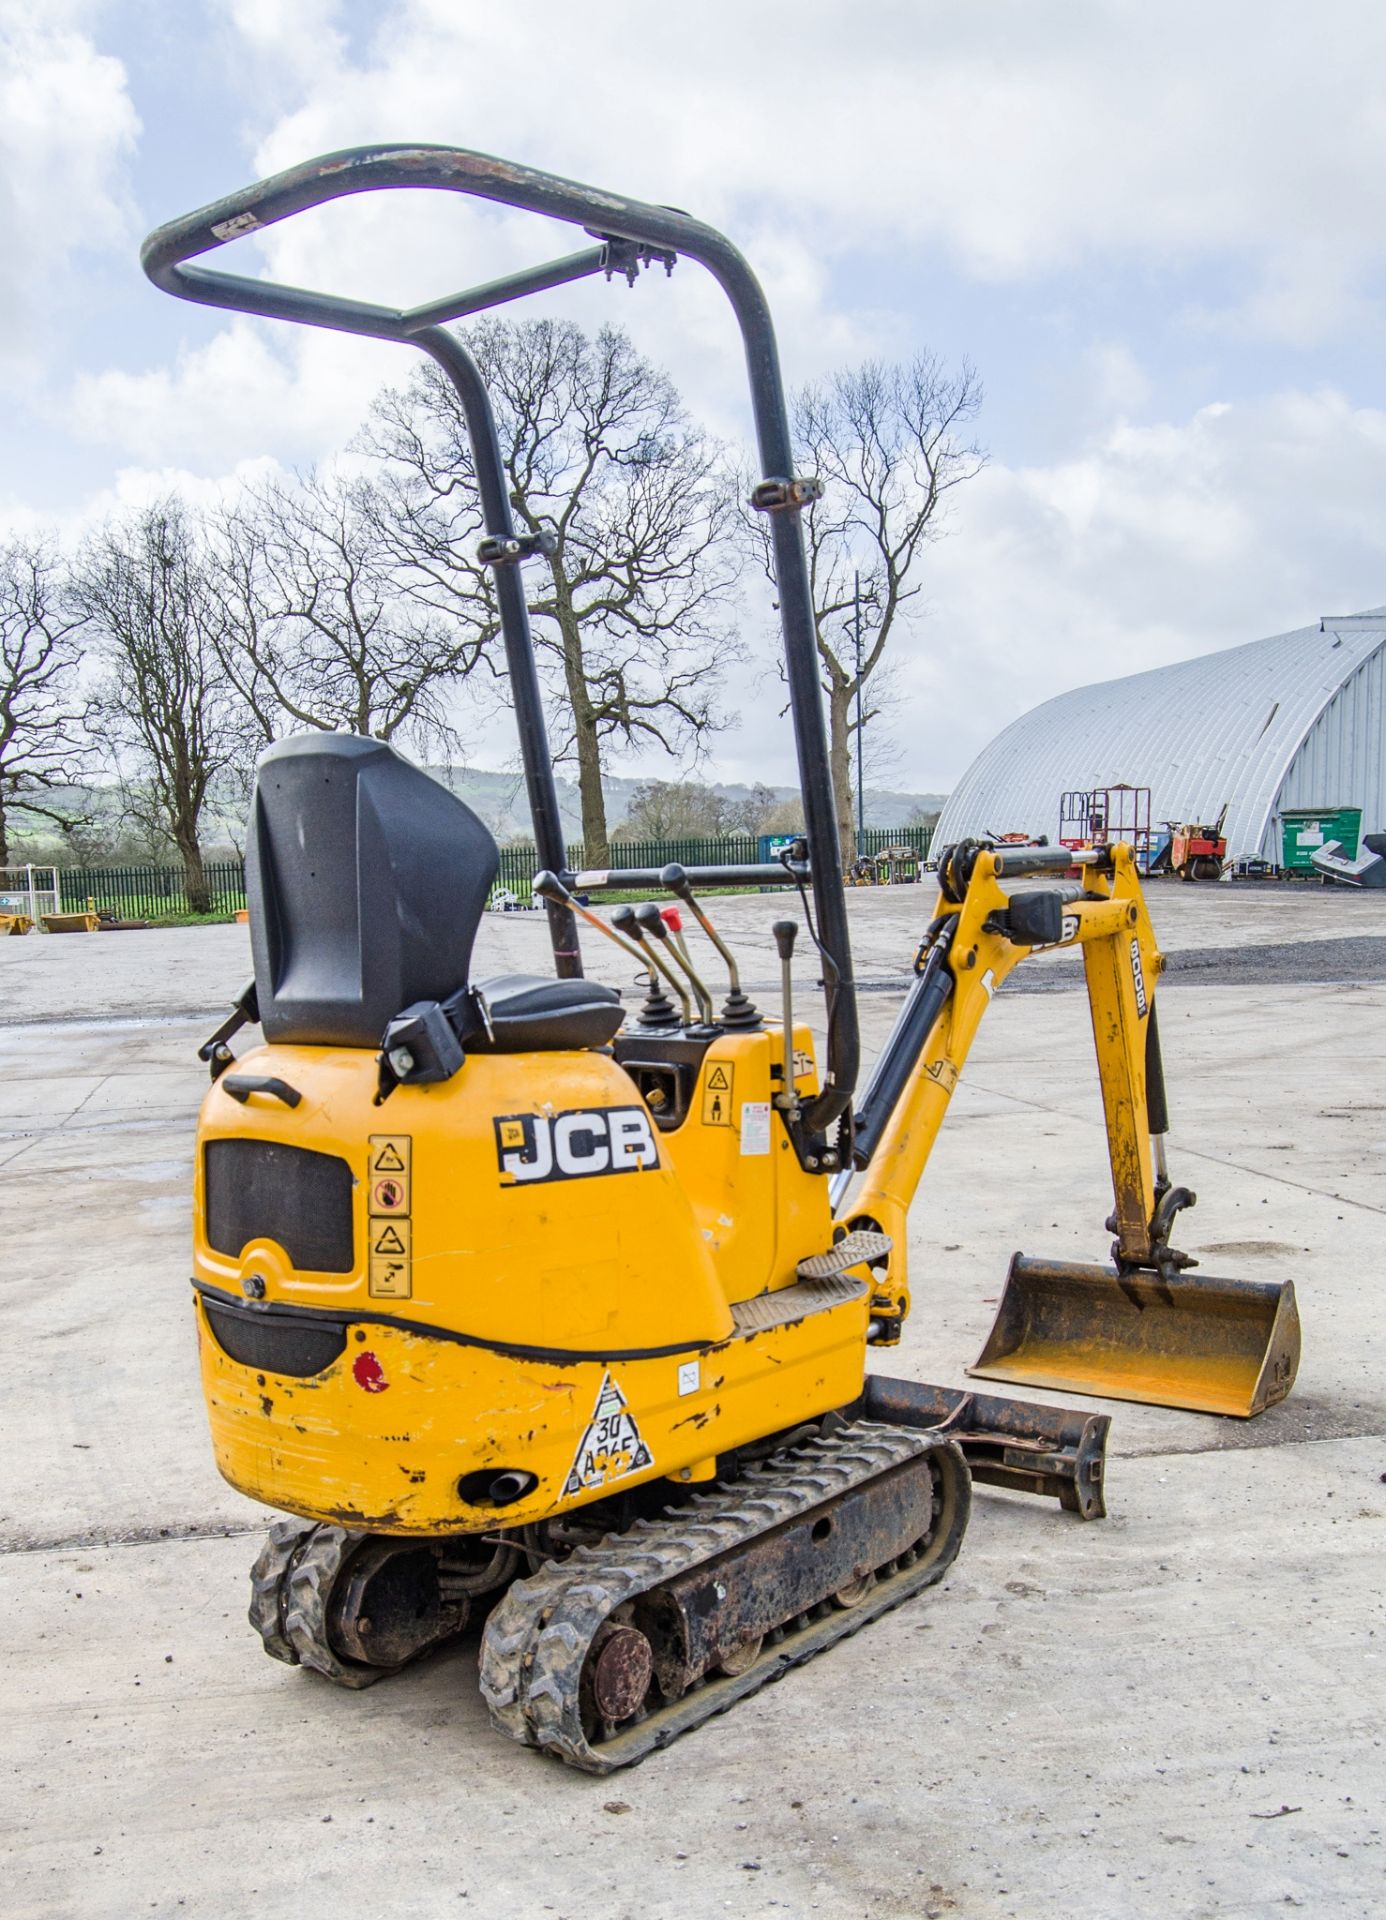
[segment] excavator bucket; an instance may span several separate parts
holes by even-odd
[[[1293,1283],[1236,1280],[1184,1273],[1168,1280],[1155,1273],[1118,1274],[1113,1267],[1034,1259],[1018,1254],[1013,1257],[993,1327],[977,1362],[966,1371],[977,1377],[1246,1418],[1284,1399],[1294,1382],[1300,1354],[1300,1330]]]

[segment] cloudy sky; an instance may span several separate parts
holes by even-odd
[[[329,149],[390,138],[472,146],[698,214],[734,236],[767,283],[791,382],[868,355],[905,356],[923,347],[974,361],[987,391],[980,432],[992,456],[928,557],[925,602],[902,651],[894,729],[903,751],[891,784],[945,789],[999,726],[1053,691],[1386,601],[1386,409],[1381,354],[1386,227],[1386,10],[1375,0],[916,0],[718,0],[677,7],[605,0],[103,0],[0,0],[0,405],[0,527],[73,529],[174,483],[211,494],[264,462],[305,466],[348,440],[378,385],[406,371],[394,348],[224,317],[159,296],[139,275],[135,251],[148,228],[268,172]],[[274,230],[257,261],[277,275],[396,303],[426,297],[546,255],[542,227],[461,201],[393,195],[344,203]],[[596,283],[547,302],[587,324],[615,313],[721,434],[746,435],[737,342],[720,295],[688,265],[629,291]],[[744,720],[715,753],[725,778],[793,777],[776,699],[737,689]]]

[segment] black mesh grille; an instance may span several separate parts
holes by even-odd
[[[204,1161],[207,1239],[213,1250],[235,1258],[251,1240],[266,1238],[277,1242],[297,1271],[348,1273],[354,1266],[350,1166],[340,1158],[276,1142],[249,1140],[216,1140],[207,1144]]]
[[[207,1321],[220,1347],[233,1360],[250,1368],[303,1379],[323,1372],[342,1354],[346,1340],[346,1327],[339,1323],[323,1323],[296,1318],[272,1316],[203,1301]]]

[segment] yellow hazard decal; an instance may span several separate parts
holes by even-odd
[[[710,1061],[704,1082],[702,1101],[702,1119],[704,1125],[718,1125],[731,1127],[735,1124],[733,1102],[734,1080],[734,1065],[724,1062]]]
[[[367,1203],[368,1207],[368,1291],[372,1298],[407,1299],[412,1296],[412,1227],[411,1212],[412,1136],[402,1135],[375,1135],[368,1139]]]
[[[608,1370],[604,1374],[593,1417],[585,1430],[564,1487],[564,1497],[605,1487],[654,1464],[623,1394]]]

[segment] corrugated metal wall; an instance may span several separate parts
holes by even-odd
[[[1278,802],[1279,808],[1362,806],[1364,832],[1386,831],[1386,649],[1385,645],[1363,662],[1336,694],[1309,733],[1281,787]]]
[[[1060,797],[1065,790],[1128,784],[1152,789],[1152,819],[1214,819],[1225,804],[1230,856],[1277,855],[1279,807],[1299,804],[1282,795],[1321,720],[1326,728],[1314,747],[1328,789],[1302,804],[1359,804],[1356,793],[1337,792],[1334,782],[1350,776],[1333,755],[1346,749],[1375,801],[1386,775],[1381,727],[1382,654],[1386,647],[1386,611],[1342,618],[1060,695],[1016,720],[981,752],[949,798],[936,829],[936,845],[991,831],[1057,835]],[[1374,660],[1375,732],[1370,693],[1344,698],[1360,670]],[[1341,700],[1344,712],[1330,722],[1328,709]]]

